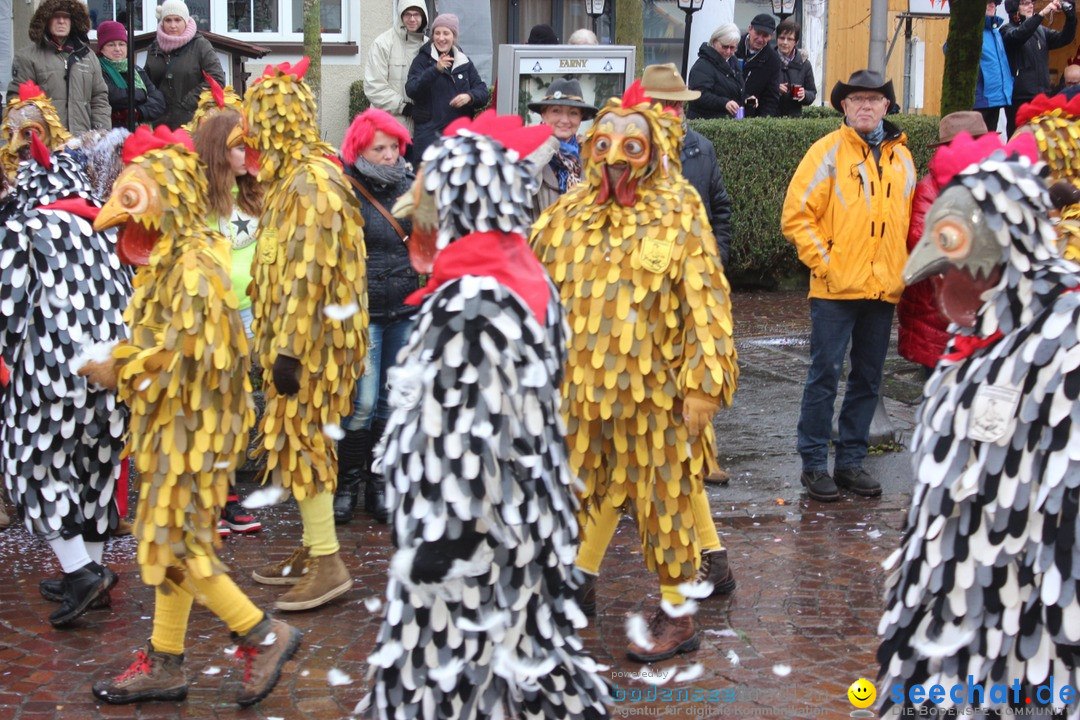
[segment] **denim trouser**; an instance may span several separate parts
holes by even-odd
[[[369,344],[364,375],[358,380],[352,416],[344,423],[344,430],[368,430],[375,419],[385,422],[389,416],[386,387],[388,370],[395,364],[398,353],[405,344],[412,329],[412,318],[406,318],[388,323],[371,323],[368,328]]]
[[[828,470],[828,445],[831,438],[833,411],[844,358],[851,344],[850,364],[844,399],[840,411],[834,468],[841,469],[861,467],[868,450],[870,428],[876,407],[890,338],[894,305],[883,301],[871,300],[834,300],[810,298],[811,318],[810,365],[803,395],[797,433],[797,446],[804,472]]]

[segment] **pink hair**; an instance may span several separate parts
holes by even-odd
[[[347,131],[341,149],[342,157],[348,165],[354,164],[358,156],[364,151],[368,149],[374,140],[376,132],[380,131],[399,140],[399,153],[404,156],[406,144],[411,144],[411,139],[407,131],[394,117],[384,110],[374,108],[370,108],[356,116]]]

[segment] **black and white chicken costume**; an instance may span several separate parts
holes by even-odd
[[[926,217],[926,232],[909,257],[904,279],[907,284],[938,274],[940,305],[957,332],[926,386],[913,445],[916,485],[901,548],[888,559],[887,608],[880,624],[883,714],[893,708],[936,703],[909,697],[914,685],[944,688],[935,699],[938,708],[972,712],[979,705],[993,717],[1010,706],[1063,712],[1059,717],[1080,718],[1080,705],[1061,703],[1061,687],[1080,685],[1076,665],[1080,648],[1080,548],[1077,544],[1080,489],[1080,266],[1061,258],[1047,213],[1050,205],[1033,139],[1022,135],[1005,149],[995,133],[973,141],[965,134],[935,155],[930,167],[944,188]],[[1037,691],[1053,677],[1053,693]]]
[[[551,129],[544,126],[522,129],[519,118],[498,117],[490,110],[473,123],[458,121],[427,151],[412,194],[395,209],[414,216],[410,252],[417,271],[432,274],[429,285],[409,299],[421,305],[414,329],[389,377],[391,411],[382,455],[396,551],[391,563],[384,622],[372,657],[373,691],[362,703],[377,718],[607,718],[608,688],[576,631],[587,621],[573,599],[580,578],[573,566],[579,542],[575,485],[568,463],[559,391],[568,330],[557,292],[524,239],[533,178],[519,160],[542,142]]]
[[[3,420],[0,426],[0,460],[4,481],[26,527],[46,540],[57,555],[65,574],[63,582],[44,580],[41,593],[62,605],[49,619],[57,627],[71,622],[115,582],[116,576],[100,565],[104,540],[118,520],[114,497],[126,432],[126,411],[113,392],[90,386],[85,378],[76,375],[78,357],[92,345],[110,343],[128,337],[122,314],[131,292],[130,278],[116,255],[114,233],[96,233],[91,226],[100,206],[79,158],[69,151],[51,152],[34,136],[32,159],[19,165],[14,211],[4,226],[0,256],[0,353],[10,365],[11,380],[3,395]]]

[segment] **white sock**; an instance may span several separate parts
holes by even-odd
[[[95,542],[84,542],[85,548],[91,559],[99,565],[103,563],[103,556],[105,544],[105,541]]]
[[[78,570],[92,562],[82,537],[78,536],[69,539],[58,538],[48,541],[50,546],[60,563],[64,573],[70,573]]]

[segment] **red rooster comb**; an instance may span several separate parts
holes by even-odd
[[[34,131],[31,134],[30,151],[31,157],[40,165],[44,167],[49,167],[51,158],[50,150],[40,138],[38,132]]]
[[[159,126],[152,132],[148,126],[142,125],[124,142],[122,157],[124,163],[128,164],[142,155],[152,150],[159,149],[172,145],[180,145],[194,153],[193,142],[189,134],[184,130],[171,131],[166,125]]]
[[[651,100],[642,87],[640,79],[637,79],[629,86],[622,97],[621,102],[623,108],[628,108],[643,103],[651,103]]]
[[[966,132],[960,132],[950,144],[941,147],[930,161],[929,168],[939,186],[943,187],[964,169],[989,157],[995,152],[1003,150],[1006,155],[1017,155],[1028,158],[1033,164],[1040,160],[1036,139],[1029,133],[1023,133],[1015,137],[1006,145],[996,132],[991,132],[976,139]]]
[[[45,96],[44,91],[32,80],[27,80],[19,85],[19,100],[24,102],[33,98]]]
[[[286,61],[275,66],[268,64],[264,70],[263,75],[258,79],[260,80],[274,76],[276,71],[280,71],[284,75],[292,75],[298,80],[302,80],[309,66],[310,58],[306,56],[294,65],[292,65]]]
[[[219,109],[225,109],[225,98],[223,89],[212,76],[203,71],[203,75],[208,83],[214,100]]]
[[[1020,106],[1017,112],[1016,121],[1017,127],[1023,126],[1036,117],[1056,113],[1072,119],[1080,118],[1080,96],[1074,96],[1071,100],[1059,95],[1048,98],[1045,94],[1041,94],[1031,101]]]
[[[498,115],[495,110],[490,109],[480,114],[475,120],[470,120],[466,117],[460,118],[449,125],[443,133],[445,137],[456,135],[463,131],[476,135],[484,135],[498,142],[507,150],[514,150],[520,158],[524,158],[538,148],[551,135],[552,127],[543,124],[524,127],[522,118],[516,115]]]

